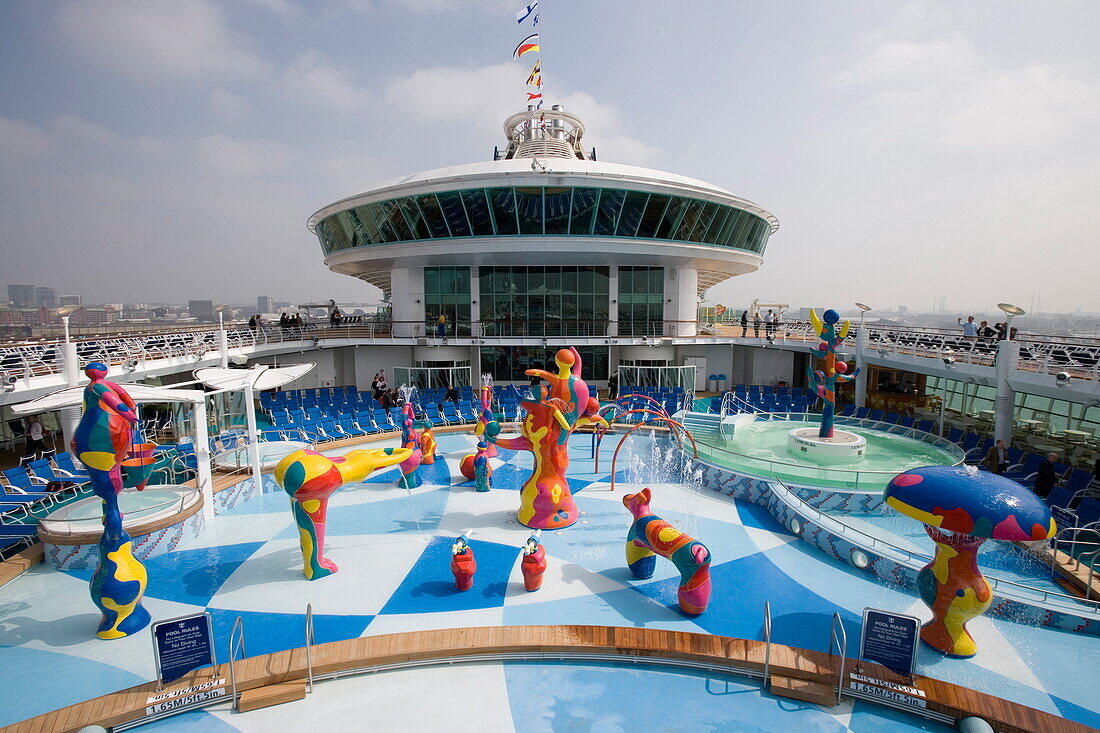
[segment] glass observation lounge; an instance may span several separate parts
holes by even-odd
[[[349,208],[318,221],[316,229],[326,255],[351,248],[436,239],[512,236],[573,236],[631,238],[693,243],[741,250],[762,255],[773,227],[765,218],[736,207],[693,198],[612,188],[535,186],[482,188],[402,197]]]

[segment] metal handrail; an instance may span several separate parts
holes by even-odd
[[[230,636],[228,661],[230,677],[232,701],[234,712],[239,712],[239,699],[236,685],[234,664],[236,650],[239,648],[242,660],[247,657],[244,639],[244,631],[243,620],[241,616],[237,616],[233,625]]]
[[[314,627],[312,605],[310,602],[307,606],[305,621],[305,654],[307,670],[307,689],[310,694],[313,692],[313,675],[311,653],[311,649],[315,641],[314,634]]]
[[[813,519],[820,523],[823,518],[832,521],[839,529],[839,533],[849,539],[853,536],[858,536],[869,546],[877,549],[886,548],[905,557],[909,560],[926,563],[932,560],[932,556],[909,550],[861,531],[841,522],[835,517],[824,513],[793,495],[790,487],[780,479],[769,479],[780,487],[785,493],[799,503],[801,509],[813,515]],[[1054,599],[1063,599],[1073,606],[1085,605],[1087,609],[1075,609],[1081,612],[1090,610],[1094,613],[1100,612],[1100,600],[1090,600],[1065,594],[1045,590],[1024,584],[995,577],[982,573],[993,589],[999,589],[1001,585],[1011,586],[1029,591],[1028,595],[1041,594],[1040,600],[1045,602]],[[773,492],[783,500],[783,495],[773,488]]]
[[[833,613],[831,624],[830,633],[829,654],[833,655],[833,646],[835,642],[841,657],[838,671],[836,704],[839,705],[841,701],[844,682],[844,672],[845,666],[847,645],[846,638],[846,631],[838,611]]]
[[[765,656],[763,672],[763,689],[767,689],[769,676],[772,624],[770,606],[770,601],[765,601],[764,608],[764,620],[763,624],[765,648]]]

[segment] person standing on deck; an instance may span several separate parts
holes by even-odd
[[[747,332],[748,324],[749,320],[748,309],[743,309],[740,319],[740,323],[742,328],[742,338],[747,337]]]
[[[1058,454],[1054,452],[1047,453],[1047,459],[1040,464],[1037,474],[1034,491],[1040,498],[1044,498],[1048,495],[1055,485],[1057,481],[1057,475],[1054,468],[1054,465],[1058,458]]]
[[[997,440],[995,445],[990,448],[983,461],[984,464],[991,472],[999,475],[1004,473],[1008,466],[1007,450],[1004,440]]]
[[[974,321],[974,316],[969,316],[966,323],[962,322],[961,318],[957,319],[958,324],[963,328],[963,336],[972,343],[977,342],[979,326]]]

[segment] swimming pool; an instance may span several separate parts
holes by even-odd
[[[717,464],[737,471],[777,478],[791,484],[850,489],[864,491],[881,491],[897,473],[920,466],[956,464],[964,458],[958,447],[934,436],[917,431],[883,423],[862,424],[867,421],[850,421],[840,418],[836,427],[863,437],[867,442],[865,454],[861,460],[826,466],[790,453],[787,448],[789,431],[801,428],[818,429],[819,421],[797,419],[760,419],[749,424],[736,427],[730,440],[721,445],[705,440],[700,443],[700,453]]]
[[[282,491],[264,492],[216,517],[191,544],[146,562],[150,579],[145,604],[157,620],[206,609],[213,618],[219,654],[223,653],[234,619],[242,617],[250,656],[302,646],[306,603],[313,604],[317,643],[416,629],[533,624],[587,624],[679,630],[760,639],[763,601],[771,601],[775,642],[825,651],[830,617],[840,613],[853,657],[864,606],[929,616],[913,592],[901,590],[822,554],[776,523],[764,508],[699,489],[667,441],[635,436],[622,448],[616,492],[609,491],[611,456],[618,438],[610,434],[602,444],[599,473],[594,472],[590,435],[575,435],[570,444],[571,481],[582,516],[570,530],[542,533],[549,565],[541,591],[524,592],[518,567],[519,548],[531,531],[515,522],[518,484],[527,476],[531,455],[500,451],[491,492],[478,494],[458,471],[458,462],[475,444],[471,435],[440,435],[437,463],[423,468],[425,484],[409,491],[393,487],[399,471],[391,468],[334,494],[329,507],[327,556],[341,567],[338,573],[313,583],[302,579],[297,535]],[[554,665],[506,662],[409,670],[324,682],[308,700],[238,716],[224,706],[155,724],[165,729],[260,730],[362,722],[366,710],[381,728],[425,729],[498,730],[624,729],[641,725],[696,729],[706,719],[722,730],[752,724],[763,730],[940,730],[930,723],[851,701],[829,710],[759,694],[757,681],[673,670],[580,664]],[[33,673],[17,675],[0,691],[0,725],[155,677],[148,638],[144,633],[108,643],[91,638],[99,615],[86,596],[89,571],[59,572],[41,565],[4,586],[0,602],[0,643],[6,663]],[[1100,704],[1092,689],[1100,671],[1100,639],[983,617],[970,624],[983,649],[972,661],[948,660],[922,647],[918,671],[1095,726],[1100,724]],[[634,581],[625,567],[624,542],[630,518],[620,499],[643,479],[653,488],[653,511],[706,543],[713,556],[711,607],[700,617],[687,618],[677,610],[678,575],[670,563],[659,562],[652,580]],[[479,564],[473,590],[457,594],[447,564],[452,538],[468,530]],[[397,446],[396,437],[370,447]]]

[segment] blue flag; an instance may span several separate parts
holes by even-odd
[[[516,12],[516,19],[517,23],[521,24],[533,13],[537,10],[539,4],[537,1],[528,5],[523,10]],[[535,17],[535,22],[537,25],[537,14]]]

